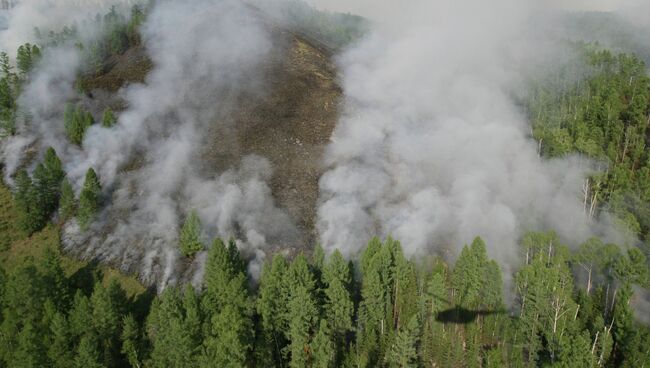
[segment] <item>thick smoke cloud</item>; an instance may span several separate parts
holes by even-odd
[[[4,141],[0,146],[5,167],[4,174],[5,182],[12,183],[11,176],[19,165],[24,164],[25,151],[31,148],[38,138],[42,147],[52,146],[58,151],[70,151],[74,154],[74,148],[66,146],[63,136],[63,127],[57,114],[66,102],[75,96],[73,85],[81,62],[80,52],[71,41],[58,47],[44,50],[44,58],[47,62],[37,66],[36,71],[25,86],[19,99],[19,104],[22,108],[18,117],[18,135]],[[101,31],[93,20],[96,15],[105,13],[112,5],[123,12],[129,9],[134,0],[120,0],[112,2],[96,0],[30,0],[17,2],[16,6],[6,11],[7,29],[0,31],[0,48],[13,58],[18,47],[26,42],[40,43],[35,30],[38,29],[44,36],[50,32],[60,33],[64,26],[75,27],[81,40],[85,42],[95,39],[100,36]],[[26,124],[26,115],[34,124]]]
[[[178,228],[186,214],[195,208],[202,219],[206,244],[215,236],[237,236],[240,247],[258,260],[264,256],[263,248],[269,244],[278,244],[297,233],[287,214],[275,207],[267,182],[272,171],[267,159],[254,156],[244,157],[239,166],[220,173],[199,167],[200,157],[212,142],[207,135],[215,125],[227,128],[234,102],[241,93],[263,93],[263,86],[259,82],[259,63],[270,56],[271,46],[268,33],[246,5],[236,0],[201,0],[192,2],[166,1],[158,3],[151,11],[141,31],[146,48],[154,66],[145,83],[130,86],[120,92],[129,107],[120,114],[118,124],[109,129],[95,125],[88,130],[81,149],[67,143],[64,137],[61,115],[64,102],[73,97],[72,85],[79,60],[64,62],[65,57],[78,58],[73,50],[62,48],[53,50],[43,58],[48,61],[35,75],[23,98],[25,105],[35,107],[33,122],[24,132],[41,150],[50,145],[55,147],[73,184],[80,189],[86,170],[91,167],[97,171],[104,188],[104,209],[91,229],[82,233],[73,221],[64,230],[63,239],[67,249],[82,256],[107,261],[129,271],[138,272],[144,280],[158,283],[160,287],[183,278],[198,281],[205,255],[199,255],[191,266],[180,258],[177,249]],[[51,101],[42,93],[49,88],[57,91]],[[90,106],[96,101],[81,101]],[[5,148],[5,156],[12,157]]]
[[[411,255],[435,250],[453,257],[461,246],[480,234],[486,241],[491,256],[500,260],[507,270],[518,262],[517,240],[524,231],[554,229],[566,240],[576,242],[610,227],[605,224],[589,222],[579,199],[581,187],[591,164],[578,158],[548,161],[539,158],[536,144],[530,137],[530,127],[522,108],[515,103],[512,91],[524,83],[524,70],[533,70],[536,58],[549,60],[553,51],[538,52],[532,45],[543,45],[542,40],[530,38],[534,30],[527,28],[533,15],[542,10],[532,2],[516,0],[467,1],[415,1],[402,13],[343,54],[339,60],[347,106],[329,145],[326,163],[331,169],[322,176],[318,226],[323,245],[329,249],[340,248],[350,255],[356,254],[373,234],[391,235],[401,241],[406,252]]]
[[[559,55],[544,39],[532,38],[531,20],[544,8],[532,0],[462,1],[412,1],[406,2],[373,2],[369,5],[378,13],[375,30],[338,57],[346,105],[324,159],[328,169],[320,181],[321,194],[317,225],[323,245],[330,250],[338,248],[353,257],[373,235],[394,235],[410,255],[434,251],[454,256],[460,247],[479,234],[487,241],[491,256],[501,260],[506,269],[518,263],[517,240],[523,231],[554,229],[567,241],[578,242],[593,234],[616,236],[604,217],[600,222],[589,221],[579,200],[583,181],[592,164],[577,157],[550,161],[539,159],[525,114],[513,98],[531,71]],[[201,167],[202,156],[213,141],[208,136],[214,131],[228,131],[239,94],[264,93],[259,65],[273,52],[269,34],[247,5],[238,0],[158,1],[142,29],[143,41],[154,66],[145,83],[128,86],[118,96],[129,104],[114,128],[90,127],[81,148],[68,144],[63,131],[62,112],[65,102],[75,98],[99,114],[102,97],[79,97],[72,87],[82,60],[72,44],[49,49],[21,95],[21,106],[28,106],[32,122],[19,125],[20,134],[2,142],[6,179],[34,152],[39,155],[50,145],[56,149],[73,184],[79,191],[87,168],[94,167],[104,185],[104,207],[92,229],[82,233],[73,221],[63,231],[66,249],[81,256],[108,261],[161,286],[183,280],[200,281],[205,254],[199,254],[191,264],[180,258],[176,247],[178,228],[187,212],[195,209],[204,223],[204,238],[236,236],[242,250],[257,261],[251,263],[251,272],[256,273],[267,249],[298,237],[287,214],[276,207],[267,183],[273,172],[268,160],[255,156],[244,157],[239,164],[219,172]],[[1,48],[11,50],[31,38],[33,26],[46,29],[84,20],[101,9],[92,1],[78,8],[70,6],[74,1],[27,0],[14,10],[9,29],[0,34]],[[99,35],[88,23],[87,37]]]

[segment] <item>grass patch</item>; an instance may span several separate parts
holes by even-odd
[[[105,287],[113,279],[117,280],[130,298],[143,293],[146,289],[135,277],[127,275],[107,266],[66,256],[61,250],[60,231],[58,226],[51,224],[28,238],[16,227],[16,211],[11,192],[4,184],[0,184],[0,264],[8,273],[18,267],[23,266],[35,260],[37,265],[46,248],[52,249],[60,255],[62,267],[66,275],[71,278],[85,272],[91,272],[94,277],[101,279]]]

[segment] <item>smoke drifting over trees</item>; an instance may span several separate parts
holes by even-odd
[[[521,86],[528,75],[523,74],[553,55],[560,55],[561,49],[534,50],[532,45],[549,44],[528,27],[533,16],[543,10],[532,2],[507,0],[487,3],[479,1],[453,2],[410,1],[407,10],[342,55],[340,59],[347,105],[328,151],[327,164],[333,167],[321,179],[322,204],[319,209],[319,230],[325,247],[332,249],[339,247],[353,255],[371,233],[390,234],[402,240],[407,254],[446,249],[457,255],[457,247],[467,243],[478,233],[491,243],[490,255],[509,265],[519,262],[516,245],[519,237],[526,229],[554,229],[565,239],[575,242],[604,231],[614,237],[605,217],[601,223],[589,222],[576,196],[590,167],[589,162],[575,157],[549,161],[539,158],[536,143],[530,139],[530,128],[523,110],[513,97],[517,86]]]
[[[372,235],[392,235],[402,240],[407,256],[435,252],[455,257],[460,247],[479,234],[487,240],[489,254],[510,268],[518,264],[517,241],[526,230],[556,230],[563,240],[576,244],[596,234],[620,243],[626,240],[604,212],[597,220],[589,219],[579,198],[586,178],[594,170],[593,162],[576,156],[549,160],[540,157],[524,108],[517,98],[532,71],[567,52],[537,34],[530,19],[550,14],[534,1],[501,0],[487,4],[480,1],[451,2],[410,1],[398,14],[381,16],[366,36],[348,46],[337,58],[345,98],[344,109],[324,159],[317,216],[317,237],[328,251],[336,249],[353,258]],[[108,106],[98,106],[88,94],[79,94],[75,82],[90,53],[70,38],[44,49],[44,60],[26,80],[19,103],[27,109],[18,117],[18,134],[2,141],[5,180],[10,183],[16,170],[52,146],[60,157],[75,192],[79,194],[86,171],[93,167],[102,185],[101,209],[87,231],[80,230],[76,221],[68,221],[63,232],[66,249],[81,256],[109,261],[160,285],[184,279],[200,279],[204,254],[198,253],[188,268],[177,249],[179,229],[188,214],[195,210],[203,225],[202,236],[207,245],[213,236],[236,236],[245,256],[262,260],[266,250],[296,240],[299,234],[289,215],[275,203],[269,186],[274,169],[266,158],[253,155],[241,157],[239,164],[222,171],[206,170],[200,162],[209,127],[217,125],[227,130],[240,93],[265,94],[261,63],[272,54],[271,36],[257,10],[238,0],[204,0],[188,2],[160,1],[151,6],[138,32],[153,66],[144,83],[131,84],[120,90],[117,97],[128,104],[109,125],[91,124],[81,134],[80,144],[70,143],[62,123],[66,103],[72,100],[94,112],[96,122]],[[8,49],[34,39],[34,26],[44,35],[72,25],[86,46],[105,36],[94,15],[110,9],[110,4],[40,1],[20,3],[13,11],[8,30],[0,34],[0,44]],[[131,2],[118,2],[117,13],[128,15]]]
[[[196,164],[200,146],[205,143],[203,134],[209,124],[226,124],[235,97],[243,91],[261,90],[256,68],[269,52],[268,34],[241,1],[204,1],[191,2],[163,2],[153,8],[141,30],[149,54],[155,67],[144,84],[133,85],[119,92],[130,105],[119,116],[117,123],[108,129],[96,123],[87,129],[80,148],[65,141],[61,119],[65,101],[73,96],[73,81],[78,71],[80,55],[76,48],[66,45],[48,50],[46,66],[38,70],[27,85],[23,97],[25,106],[33,106],[31,125],[25,125],[25,133],[9,140],[5,146],[7,176],[20,163],[29,144],[55,147],[62,157],[70,180],[79,189],[86,170],[91,167],[96,170],[104,188],[106,207],[89,231],[80,232],[73,221],[64,231],[66,246],[73,252],[118,263],[121,267],[142,273],[144,279],[165,281],[175,278],[178,227],[185,215],[195,208],[203,220],[206,237],[235,235],[235,230],[242,234],[241,240],[255,248],[266,245],[268,236],[277,242],[295,234],[285,213],[275,207],[266,183],[272,171],[268,164],[262,157],[244,157],[240,168],[222,173],[202,173]],[[135,165],[138,170],[124,171],[124,165]]]

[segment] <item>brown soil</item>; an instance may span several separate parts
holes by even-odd
[[[147,76],[153,65],[143,47],[138,46],[128,49],[123,55],[114,56],[109,59],[104,66],[104,72],[98,75],[90,76],[86,76],[80,80],[83,90],[88,91],[92,91],[98,89],[110,92],[116,92],[123,86],[130,83],[143,83]]]
[[[243,155],[254,154],[267,158],[271,162],[274,171],[270,184],[276,203],[288,212],[296,225],[303,233],[300,240],[304,245],[314,241],[314,224],[318,192],[318,181],[323,172],[322,155],[336,123],[341,92],[336,79],[336,70],[329,50],[313,41],[291,32],[277,28],[272,28],[274,53],[262,65],[263,92],[239,97],[231,124],[214,124],[213,127],[222,127],[211,132],[206,154],[208,164],[220,170],[237,165]]]
[[[287,211],[297,226],[303,233],[300,240],[304,245],[312,243],[314,236],[314,223],[318,190],[318,180],[323,172],[322,155],[337,120],[339,102],[342,94],[336,79],[336,70],[331,58],[332,52],[317,41],[266,22],[272,35],[273,49],[272,55],[260,66],[262,91],[236,97],[236,111],[229,116],[226,123],[222,120],[215,121],[206,137],[206,143],[201,156],[206,169],[215,173],[238,165],[241,157],[252,153],[266,158],[271,162],[274,172],[270,184],[277,205]],[[108,62],[105,74],[82,79],[83,87],[96,97],[110,95],[126,84],[144,82],[152,64],[142,47],[135,47]],[[118,110],[125,104],[105,101]]]

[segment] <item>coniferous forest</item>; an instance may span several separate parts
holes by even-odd
[[[470,244],[453,244],[454,253],[420,249],[414,253],[391,236],[370,238],[356,256],[318,245],[318,240],[299,249],[269,251],[261,260],[242,247],[237,230],[228,236],[204,236],[209,225],[196,208],[181,216],[173,245],[174,256],[189,267],[200,264],[192,279],[164,284],[142,281],[139,275],[102,259],[68,251],[64,237],[71,224],[81,235],[100,230],[94,225],[105,221],[115,183],[105,183],[99,168],[89,167],[80,174],[66,173],[66,162],[52,146],[37,148],[39,141],[26,147],[26,159],[0,183],[0,367],[319,367],[650,367],[650,311],[647,305],[650,282],[650,79],[646,62],[629,50],[613,50],[596,43],[566,41],[565,46],[575,57],[542,78],[531,80],[517,103],[530,122],[530,136],[541,161],[580,156],[595,164],[575,198],[589,221],[607,217],[623,236],[620,245],[595,236],[573,245],[553,230],[523,231],[517,240],[518,265],[504,264],[490,257],[490,247],[478,233]],[[89,148],[88,132],[114,129],[129,103],[89,103],[111,72],[146,42],[140,31],[156,1],[121,12],[114,7],[94,19],[101,36],[88,41],[73,24],[56,31],[34,29],[38,43],[23,43],[17,50],[0,53],[0,140],[18,137],[33,118],[22,94],[48,60],[48,51],[67,44],[78,52],[80,65],[74,77],[74,97],[57,108],[61,114],[56,120],[65,145],[74,153]],[[358,40],[369,27],[360,17],[316,11],[300,2],[286,8],[298,33],[324,40],[323,49],[338,50]],[[140,65],[147,72],[156,66],[148,60]],[[125,166],[142,164],[136,160]]]

